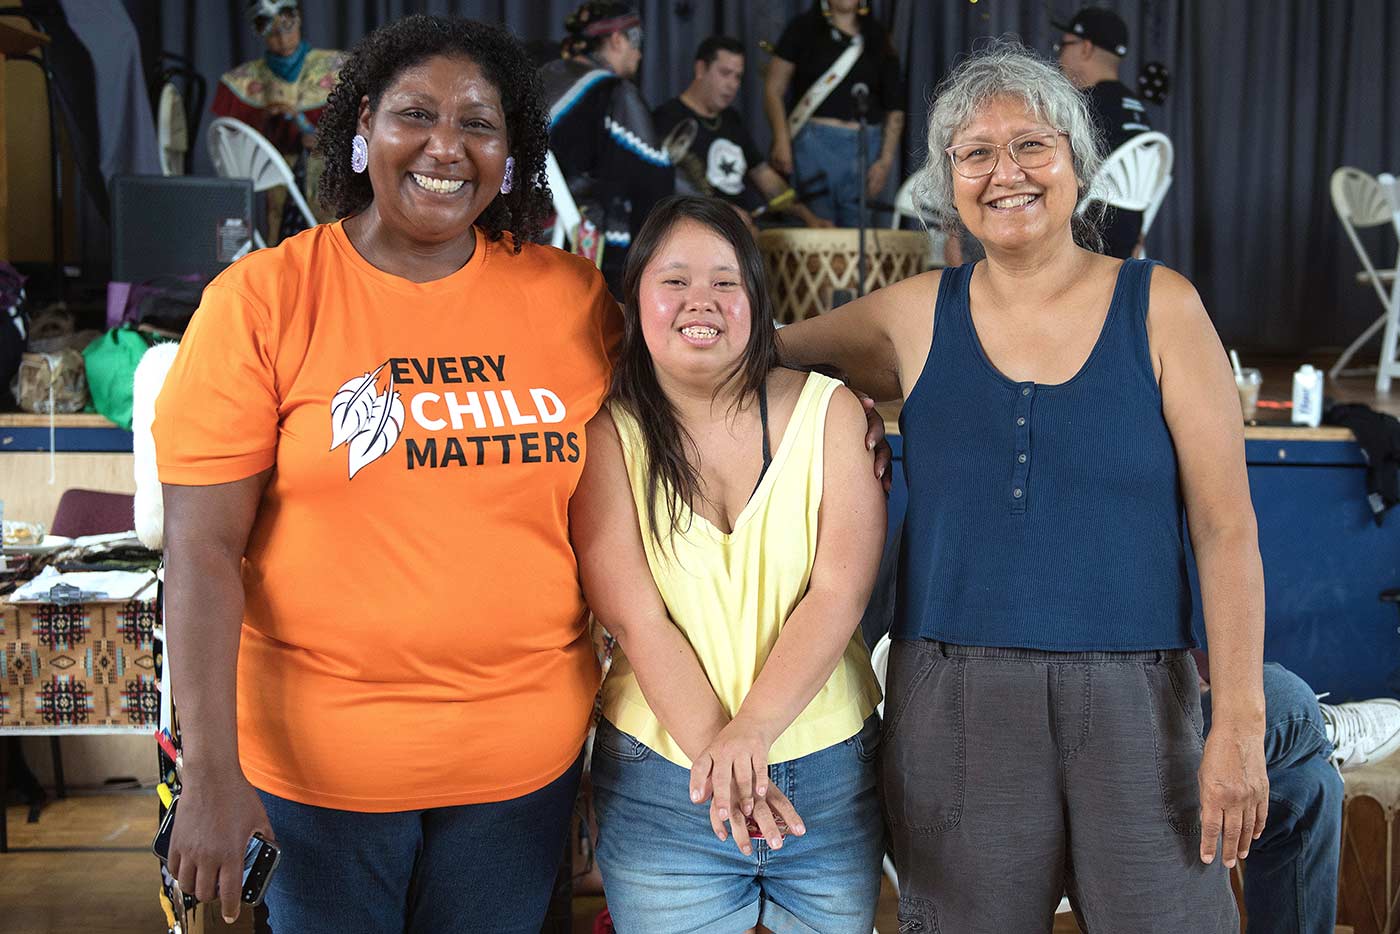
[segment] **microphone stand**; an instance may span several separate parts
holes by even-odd
[[[856,297],[862,297],[865,293],[867,261],[866,251],[868,154],[867,127],[868,94],[860,94],[855,97],[858,128],[858,183],[859,187],[858,210],[858,253]]]

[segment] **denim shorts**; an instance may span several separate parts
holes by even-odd
[[[592,761],[592,781],[599,832],[597,854],[609,909],[618,934],[736,934],[761,922],[775,934],[869,934],[873,927],[885,842],[874,770],[881,725],[873,713],[856,736],[801,758],[769,767],[770,781],[790,799],[806,827],[805,836],[788,836],[780,849],[774,850],[758,838],[749,857],[741,853],[731,838],[721,843],[710,828],[709,806],[689,802],[689,771],[667,760],[605,720],[599,722]]]

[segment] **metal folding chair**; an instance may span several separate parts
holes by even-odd
[[[1400,376],[1400,362],[1397,358],[1397,333],[1400,329],[1400,289],[1397,285],[1397,273],[1400,269],[1400,197],[1394,176],[1385,173],[1376,178],[1354,167],[1341,167],[1331,175],[1330,192],[1334,208],[1363,267],[1357,275],[1358,282],[1371,284],[1383,310],[1382,314],[1346,348],[1328,373],[1329,377],[1370,373],[1370,367],[1347,370],[1346,366],[1360,349],[1384,328],[1381,354],[1376,371],[1377,392],[1388,392],[1391,379]],[[1397,238],[1397,257],[1391,266],[1378,268],[1358,236],[1357,230],[1377,227],[1391,223]]]

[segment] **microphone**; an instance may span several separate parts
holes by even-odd
[[[869,110],[869,98],[870,90],[868,86],[865,82],[858,82],[851,87],[851,94],[854,100],[856,113],[858,117],[863,117],[867,115]]]

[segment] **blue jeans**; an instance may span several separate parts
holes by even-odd
[[[591,772],[599,832],[597,854],[611,916],[619,934],[736,934],[760,922],[776,934],[870,934],[879,892],[884,839],[874,762],[879,742],[879,719],[872,713],[859,734],[814,753],[769,767],[770,781],[790,799],[806,826],[805,836],[787,836],[779,850],[758,838],[750,856],[740,852],[731,838],[721,843],[714,835],[708,817],[709,806],[689,803],[689,770],[671,762],[605,720],[599,721]]]
[[[266,895],[270,925],[277,934],[345,934],[403,934],[407,932],[488,931],[504,934],[538,934],[547,910],[579,782],[582,756],[560,777],[536,792],[506,801],[390,813],[350,812],[306,805],[259,792],[283,855]]]
[[[858,172],[858,130],[816,123],[808,121],[792,141],[795,179],[799,193],[814,188],[826,188],[822,194],[801,194],[802,200],[816,215],[832,221],[837,227],[853,228],[858,226],[860,189],[865,184]],[[868,149],[868,166],[878,158],[881,144],[881,127],[870,126],[866,129]]]
[[[1332,752],[1313,690],[1295,674],[1274,663],[1264,665],[1265,727],[1265,751],[1270,788],[1269,811],[1263,835],[1251,848],[1244,866],[1244,894],[1249,931],[1267,934],[1331,934],[1335,925],[1343,793],[1343,780],[1328,760]],[[1207,728],[1210,722],[1210,692],[1202,696]]]

